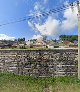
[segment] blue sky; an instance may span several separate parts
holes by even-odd
[[[28,21],[28,20],[18,23],[2,26],[0,28],[0,36],[4,38],[4,36],[11,37],[19,38],[24,37],[26,38],[26,40],[30,39],[35,37],[35,38],[40,36],[43,35],[47,35],[50,39],[50,37],[53,38],[53,39],[58,37],[61,30],[61,34],[69,34],[76,35],[78,31],[77,26],[76,24],[73,25],[74,27],[70,29],[66,29],[66,30],[63,28],[63,31],[60,27],[59,29],[55,29],[61,26],[60,25],[62,26],[63,23],[67,21],[64,21],[67,14],[66,13],[65,11],[65,18],[64,15],[64,11],[60,13],[59,14],[55,14],[48,16],[47,16],[43,18],[39,18],[42,20],[37,19],[31,20],[33,21]],[[58,7],[59,7],[64,4],[67,3],[69,3],[74,1],[76,0],[0,0],[0,24],[2,24],[10,21],[19,20],[17,19],[25,17],[28,18],[27,16],[30,14],[33,14],[35,11],[35,14],[42,11],[49,11],[47,10],[52,9]],[[50,26],[52,27],[50,27],[49,23],[53,23],[54,24]],[[45,31],[43,27],[46,27],[46,29]],[[68,32],[63,32],[64,29],[66,31]],[[56,32],[60,32],[57,34],[56,36]],[[43,32],[46,31],[47,33]],[[33,26],[34,24],[35,26],[35,27]],[[61,19],[61,23],[60,22]],[[40,22],[40,26],[39,24]],[[5,35],[3,35],[1,34],[3,34]],[[52,20],[54,21],[51,21]],[[56,26],[53,26],[54,25]]]

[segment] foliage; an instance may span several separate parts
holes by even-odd
[[[25,38],[18,38],[18,40],[19,42],[24,41],[25,41]]]
[[[73,42],[76,40],[77,42],[78,40],[78,35],[62,35],[59,37],[62,41],[67,40]]]
[[[55,77],[57,78],[51,77],[41,78],[26,76],[19,76],[14,74],[6,73],[0,73],[0,92],[43,92],[44,88],[46,87],[50,87],[52,91],[53,92],[80,92],[80,80],[78,79],[76,78],[78,77]]]

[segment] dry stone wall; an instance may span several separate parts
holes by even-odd
[[[51,77],[62,76],[70,76],[77,75],[78,69],[78,50],[76,49],[56,49],[52,50],[0,50],[0,72],[10,72],[20,75],[27,75],[32,76],[43,77],[47,76],[48,77],[53,76]]]

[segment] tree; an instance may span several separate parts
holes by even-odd
[[[61,35],[60,38],[60,40],[64,41],[65,40],[72,42],[76,41],[74,40],[78,41],[78,36],[76,35]]]
[[[43,35],[43,41],[46,41],[47,37],[46,35]]]
[[[19,43],[20,42],[25,41],[25,38],[18,38]]]

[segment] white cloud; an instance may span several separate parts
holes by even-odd
[[[59,30],[58,32],[59,29],[60,21],[55,19],[52,18],[54,17],[49,16],[45,23],[42,25],[36,24],[36,27],[41,34],[44,35],[53,36],[54,34],[54,36],[59,34]]]
[[[28,20],[28,24],[34,31],[34,28],[33,24],[29,21]]]
[[[48,3],[48,0],[44,0],[44,4]]]
[[[37,32],[38,31],[36,27],[35,28],[35,23],[32,21],[28,21],[28,25],[32,28],[33,31]]]
[[[36,2],[34,6],[34,10],[38,10],[37,11],[41,8],[41,6],[39,2]]]
[[[63,16],[63,20],[61,21],[52,16],[48,16],[48,17],[45,22],[44,22],[40,24],[40,21],[36,22],[35,20],[31,25],[29,22],[29,26],[30,26],[35,30],[36,30],[41,33],[41,35],[53,36],[55,38],[59,36],[60,35],[69,33],[73,31],[74,31],[75,27],[76,28],[78,24],[77,13],[78,15],[77,7],[74,7],[74,11],[73,12],[70,6],[69,8],[64,11]],[[38,6],[35,6],[35,10],[39,10],[39,6],[40,7],[37,3],[36,5]],[[68,1],[64,3],[66,4],[64,5],[68,5]]]
[[[42,16],[42,11],[45,11],[47,9],[46,5],[48,1],[49,0],[40,0],[42,1],[35,2],[34,5],[33,10],[30,10],[30,14],[28,15],[33,16],[35,17],[38,16],[38,18]]]
[[[16,37],[11,37],[4,34],[0,34],[0,40],[14,40],[15,38]]]
[[[33,35],[32,39],[42,40],[41,41],[43,40],[43,36],[39,35]]]
[[[70,32],[70,31],[74,30],[74,29],[78,24],[77,13],[78,15],[77,7],[74,7],[74,8],[73,12],[71,8],[65,10],[63,18],[64,17],[65,18],[62,22],[62,24],[61,29],[66,32]]]

